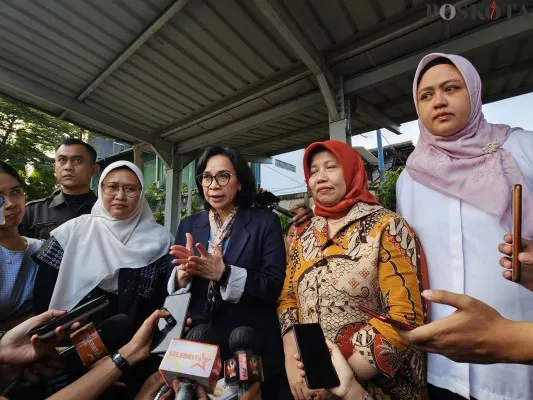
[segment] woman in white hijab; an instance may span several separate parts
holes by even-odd
[[[169,250],[173,238],[165,228],[155,222],[144,193],[142,172],[133,164],[124,160],[111,163],[103,172],[99,182],[98,199],[89,215],[84,215],[69,221],[54,230],[38,257],[39,267],[34,294],[34,301],[36,313],[48,309],[71,309],[77,305],[103,294],[108,296],[110,303],[98,316],[94,323],[118,313],[128,313],[136,329],[157,308],[162,306],[166,294],[167,276],[173,267],[170,261]]]

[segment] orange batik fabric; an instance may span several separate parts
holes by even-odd
[[[360,311],[356,306],[363,305],[399,321],[422,326],[427,320],[427,306],[420,293],[427,285],[426,265],[421,247],[413,231],[402,217],[378,205],[359,202],[354,205],[346,217],[342,229],[332,238],[328,238],[327,221],[324,217],[315,217],[303,228],[299,229],[291,247],[284,285],[280,298],[278,313],[283,335],[297,323],[320,323],[326,337],[339,345],[346,359],[356,351],[378,370],[378,374],[370,381],[363,384],[375,399],[409,400],[426,398],[426,369],[424,353],[408,346],[391,326]]]

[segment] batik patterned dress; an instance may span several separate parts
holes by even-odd
[[[378,374],[363,385],[375,399],[409,400],[426,398],[426,374],[425,353],[408,346],[391,326],[360,311],[357,306],[363,305],[399,321],[422,326],[427,320],[427,305],[420,294],[427,284],[426,266],[422,249],[413,231],[403,218],[379,205],[356,203],[346,217],[342,227],[333,238],[328,238],[327,220],[323,217],[314,217],[306,226],[299,229],[292,244],[278,312],[283,335],[297,323],[320,323],[326,337],[339,345],[346,359],[356,351],[378,370]]]

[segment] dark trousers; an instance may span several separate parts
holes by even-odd
[[[445,389],[440,388],[430,384],[428,384],[428,389],[430,400],[466,400],[465,398],[457,394]],[[476,400],[475,398],[471,397],[469,398],[472,400]]]

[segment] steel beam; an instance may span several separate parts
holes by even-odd
[[[279,89],[305,78],[311,74],[304,65],[299,65],[283,71],[263,80],[253,83],[214,103],[207,105],[183,118],[178,119],[171,122],[164,127],[159,129],[155,133],[164,138],[228,111],[234,108]]]
[[[76,98],[77,100],[81,101],[87,97],[108,77],[125,62],[145,43],[172,18],[190,1],[188,0],[175,0],[139,35],[102,71],[93,80]],[[66,114],[66,110],[59,116],[63,119]]]
[[[322,122],[296,130],[287,132],[263,139],[243,147],[243,151],[247,151],[249,150],[263,147],[272,143],[278,142],[288,138],[292,138],[304,135],[320,130],[328,128],[329,124],[328,122]]]
[[[359,74],[351,78],[345,80],[345,93],[353,93],[365,88],[381,83],[393,77],[414,71],[422,58],[429,53],[435,51],[454,54],[463,54],[477,48],[489,45],[494,42],[527,32],[533,30],[533,24],[531,19],[526,16],[522,16],[506,20],[490,22],[482,27],[466,33],[460,36],[426,49],[422,50],[404,58],[370,70]]]
[[[331,100],[335,98],[334,86],[335,82],[333,75],[319,52],[310,41],[308,41],[286,12],[280,3],[276,0],[254,0],[257,7],[289,45],[300,59],[312,72],[317,77],[317,81],[327,107],[330,120],[335,121],[340,119],[338,111]]]
[[[323,101],[320,92],[314,92],[306,95],[253,115],[231,123],[224,126],[197,136],[179,143],[177,151],[181,154],[189,152],[206,146],[210,144],[224,139],[237,133],[245,131],[264,124],[272,122],[317,105]]]
[[[28,98],[37,102],[43,102],[53,107],[67,110],[71,115],[73,121],[87,127],[111,136],[118,137],[135,142],[143,142],[152,145],[153,148],[162,153],[166,160],[169,161],[168,149],[172,144],[162,139],[151,136],[149,132],[142,130],[108,114],[102,112],[52,89],[46,87],[36,82],[30,80],[0,66],[0,91],[9,95],[15,98],[19,98],[23,101]]]
[[[368,116],[377,124],[397,134],[401,134],[400,125],[392,119],[384,114],[379,109],[360,98],[355,98],[355,111],[363,114]]]

